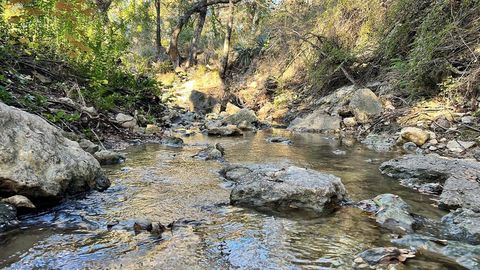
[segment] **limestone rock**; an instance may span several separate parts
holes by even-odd
[[[475,146],[476,144],[475,142],[471,141],[460,141],[452,140],[448,142],[447,145],[448,150],[452,151],[453,152],[460,153],[465,151]]]
[[[246,108],[243,108],[236,113],[225,118],[224,122],[230,125],[238,125],[243,122],[245,122],[249,124],[254,124],[259,121],[258,120],[254,112],[253,111]]]
[[[405,142],[412,142],[416,144],[417,146],[421,146],[426,143],[429,139],[430,138],[430,134],[422,129],[414,127],[406,127],[401,130],[400,138]]]
[[[480,211],[480,184],[478,180],[480,177],[480,163],[475,161],[441,157],[437,155],[432,154],[428,155],[408,155],[385,162],[380,167],[381,172],[391,177],[401,180],[404,184],[420,190],[423,185],[435,183],[444,187],[440,197],[440,204],[443,208],[452,209],[461,207],[465,208],[469,208],[475,211]]]
[[[10,204],[11,205],[17,208],[22,208],[35,209],[36,207],[27,197],[20,195],[16,195],[0,200],[4,203]]]
[[[81,139],[79,142],[80,147],[85,151],[91,154],[95,154],[94,153],[99,151],[100,149],[100,147],[96,144],[95,144],[89,140],[85,139]]]
[[[327,213],[333,211],[346,196],[346,191],[339,177],[312,170],[292,166],[264,165],[250,165],[252,166],[233,167],[235,179],[229,178],[237,183],[231,193],[230,200],[233,205],[247,206],[261,210],[276,211],[286,211],[298,209],[311,212],[320,213]],[[230,171],[223,171],[227,176]]]
[[[209,145],[204,149],[203,149],[197,153],[194,157],[205,160],[218,160],[223,158],[225,151],[224,147],[221,144],[217,143],[213,145]]]
[[[94,152],[94,157],[98,160],[101,165],[112,165],[121,163],[125,160],[125,156],[119,153],[113,151],[107,150],[102,150],[95,153]]]
[[[223,126],[207,128],[207,131],[208,135],[225,136],[235,136],[242,135],[242,131],[235,125],[226,125],[228,126]]]
[[[0,132],[0,194],[14,194],[23,195],[29,198],[35,203],[50,204],[58,201],[68,195],[87,191],[91,189],[104,190],[110,185],[97,160],[80,148],[79,144],[64,137],[61,131],[51,125],[41,118],[37,116],[0,103],[0,125],[2,132]]]
[[[372,120],[372,118],[380,116],[382,114],[383,110],[382,104],[378,98],[370,89],[366,88],[356,90],[351,99],[349,106],[357,121],[362,124],[366,123]]]
[[[127,128],[133,128],[137,126],[137,122],[135,118],[132,116],[121,113],[118,113],[115,118],[116,121],[121,124],[122,127]]]
[[[380,225],[397,233],[412,233],[416,225],[416,222],[411,213],[409,207],[399,196],[392,194],[382,194],[370,200],[365,200],[358,203],[358,207],[365,211],[374,213],[376,220]]]
[[[340,130],[341,117],[337,116],[332,116],[326,113],[321,110],[317,110],[309,114],[304,117],[299,117],[291,122],[288,128],[292,130],[310,132],[332,132]]]
[[[343,119],[343,124],[347,127],[353,127],[357,125],[357,122],[355,118],[353,117],[348,117]]]
[[[480,227],[477,225],[480,224],[480,213],[478,213],[468,209],[458,209],[450,213],[442,218],[442,223],[444,226],[444,234],[450,239],[467,242],[471,244],[477,245],[480,244]]]
[[[242,109],[240,108],[235,105],[231,103],[227,103],[225,111],[227,113],[230,115],[232,115],[237,113]]]

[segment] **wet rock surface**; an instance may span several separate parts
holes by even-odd
[[[357,203],[357,207],[374,215],[377,223],[381,226],[395,232],[404,234],[413,232],[417,224],[417,222],[412,215],[410,208],[399,196],[392,194],[383,194],[371,199],[362,201]]]
[[[480,246],[454,241],[447,241],[433,237],[415,234],[411,234],[398,239],[392,240],[394,244],[414,249],[420,252],[426,252],[430,256],[434,257],[434,256],[438,257],[444,261],[453,261],[458,265],[466,268],[467,269],[480,269]]]
[[[123,154],[114,151],[108,150],[101,150],[101,151],[94,153],[94,156],[98,161],[101,165],[111,165],[123,163],[126,158]]]
[[[213,145],[209,145],[204,149],[200,151],[195,155],[193,157],[205,160],[222,160],[225,153],[225,149],[221,144],[217,143]]]
[[[318,213],[327,213],[334,210],[346,196],[346,191],[339,177],[312,170],[291,166],[257,165],[252,167],[246,167],[241,172],[237,166],[233,174],[228,170],[224,173],[230,177],[226,178],[237,183],[233,189],[230,196],[230,200],[233,205],[238,205],[256,208],[262,210],[285,211],[298,209]]]
[[[477,194],[480,192],[480,186],[477,180],[480,169],[480,162],[442,157],[437,155],[431,154],[429,155],[406,155],[402,157],[385,162],[380,167],[380,171],[389,176],[401,180],[402,184],[421,190],[428,190],[427,185],[439,185],[443,186],[440,204],[447,208],[453,208],[464,207],[480,209],[480,199]]]
[[[19,223],[16,216],[17,214],[15,207],[11,205],[6,203],[0,202],[0,233],[12,228],[16,227]]]
[[[268,139],[267,137],[267,142],[272,143],[277,143],[289,145],[294,143],[293,142],[287,138],[283,137],[269,137]]]
[[[64,137],[60,131],[39,117],[0,103],[0,125],[2,129],[0,136],[0,180],[0,193],[8,195],[23,195],[31,199],[35,203],[45,204],[56,202],[68,195],[87,191],[93,189],[104,190],[111,184],[101,169],[97,160],[92,156],[84,151],[78,144]]]
[[[20,195],[15,195],[1,200],[1,202],[12,205],[13,206],[18,209],[18,208],[31,209],[35,209],[36,207],[27,197]]]
[[[357,255],[358,256],[354,261],[354,267],[359,268],[364,268],[369,266],[384,265],[394,265],[402,263],[406,261],[407,259],[415,257],[415,252],[411,250],[407,249],[400,249],[396,247],[379,247],[366,250]]]
[[[444,233],[449,239],[467,242],[467,243],[471,244],[476,245],[480,244],[480,213],[475,212],[469,209],[458,209],[443,217],[441,221],[444,226]]]

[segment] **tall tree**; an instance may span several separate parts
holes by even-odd
[[[199,15],[197,23],[192,40],[188,58],[187,63],[187,67],[191,67],[192,65],[196,64],[196,57],[198,49],[198,44],[205,22],[205,20],[207,12],[207,6],[205,5],[205,6],[199,13]],[[202,0],[204,4],[208,1],[207,0]]]
[[[223,89],[224,95],[221,105],[222,112],[226,107],[227,103],[230,98],[229,88],[226,80],[227,76],[228,65],[230,49],[231,45],[231,39],[233,27],[234,13],[235,8],[233,0],[230,0],[229,2],[228,21],[225,34],[224,41],[223,54],[220,63],[219,71]]]

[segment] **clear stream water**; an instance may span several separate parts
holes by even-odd
[[[354,208],[343,208],[331,215],[322,217],[295,215],[271,215],[229,205],[229,185],[217,174],[223,165],[219,162],[198,160],[190,157],[208,143],[220,142],[226,147],[226,160],[232,163],[286,163],[318,170],[336,175],[342,178],[352,200],[367,199],[383,193],[396,193],[411,205],[415,213],[437,219],[445,213],[432,206],[433,198],[415,192],[380,174],[377,168],[382,161],[394,157],[394,153],[383,154],[371,151],[359,144],[351,146],[344,145],[337,139],[317,134],[290,133],[283,130],[261,131],[237,138],[214,138],[201,135],[185,138],[186,146],[182,149],[154,144],[129,147],[126,151],[128,160],[123,164],[106,168],[113,185],[103,193],[93,192],[81,198],[68,201],[55,208],[39,214],[22,217],[22,228],[0,237],[0,268],[11,269],[350,269],[356,254],[368,248],[391,245],[389,232],[379,227],[371,217]],[[162,239],[145,232],[136,235],[132,228],[134,220],[148,219],[166,224],[179,219],[197,221],[163,234]],[[453,269],[422,254],[407,262],[407,269]],[[271,135],[290,137],[294,145],[270,144],[264,140]],[[335,155],[333,150],[345,150],[347,155]]]

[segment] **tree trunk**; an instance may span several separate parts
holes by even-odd
[[[233,25],[234,9],[234,5],[232,0],[230,0],[229,7],[229,14],[227,26],[224,40],[223,55],[220,62],[220,76],[225,79],[228,66],[229,55],[231,42],[231,38]]]
[[[219,70],[220,76],[222,82],[222,86],[224,94],[221,105],[221,111],[225,110],[227,104],[230,97],[229,88],[226,80],[227,76],[228,65],[230,49],[231,45],[231,39],[233,27],[234,11],[234,5],[233,0],[229,0],[229,14],[227,26],[224,41],[223,55],[220,62],[220,66]]]
[[[195,4],[182,15],[178,20],[176,25],[172,31],[170,38],[170,42],[168,50],[168,54],[175,68],[176,67],[180,66],[180,54],[178,48],[178,42],[179,36],[183,28],[183,27],[194,13],[199,13],[203,8],[208,7],[212,5],[219,4],[223,4],[232,2],[235,3],[242,1],[240,0],[209,0],[205,1],[201,0]]]
[[[192,40],[191,46],[187,63],[187,67],[190,67],[196,64],[196,57],[198,46],[198,44],[204,25],[207,12],[207,8],[206,6],[200,11],[198,20],[194,33]],[[206,0],[201,1],[206,2]]]
[[[155,0],[156,18],[156,56],[157,60],[164,60],[165,58],[165,48],[162,46],[161,41],[161,13],[160,15],[161,7],[161,0]]]

